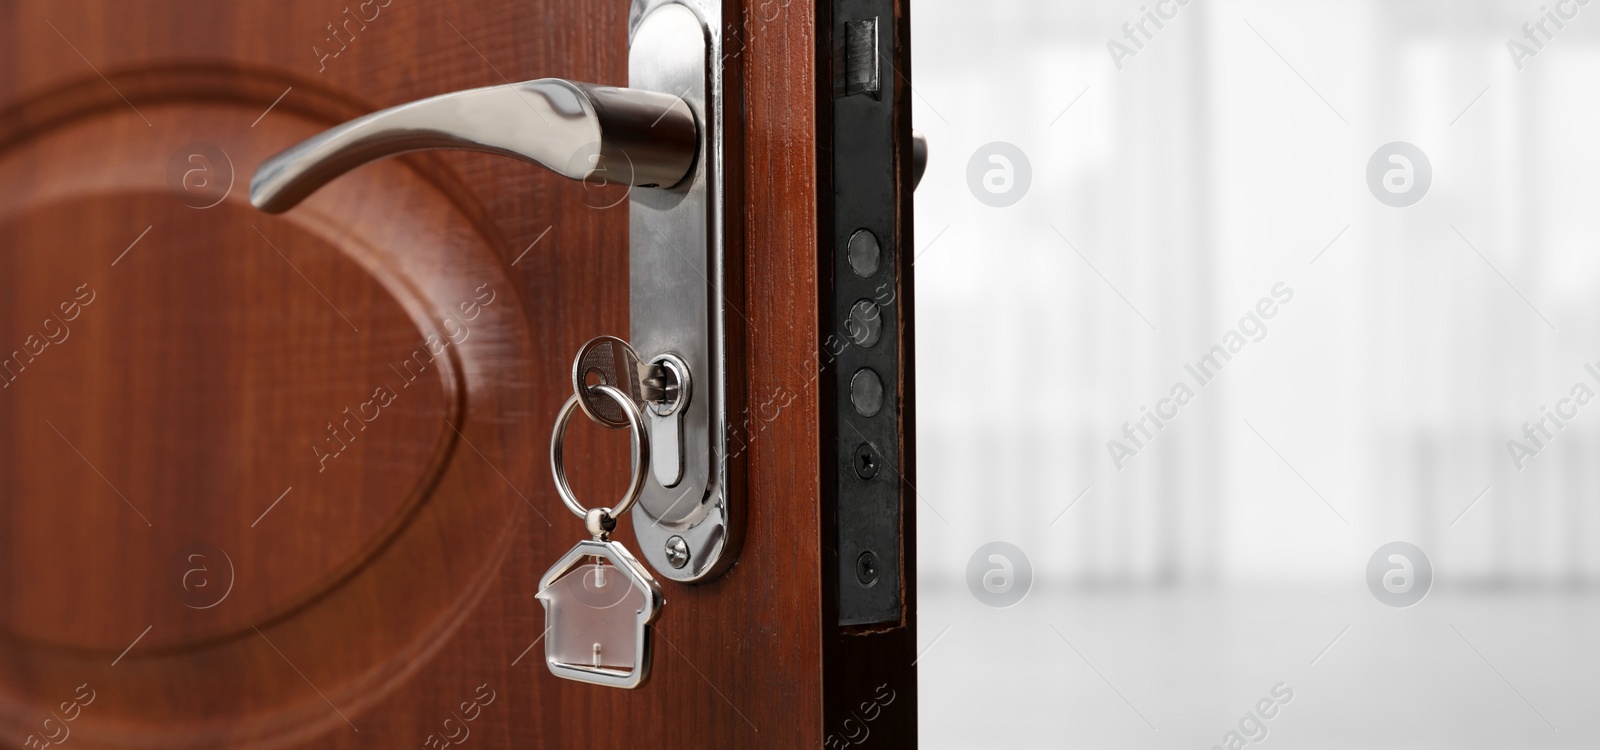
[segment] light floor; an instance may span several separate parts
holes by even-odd
[[[1259,741],[1246,746],[1316,749],[1598,748],[1600,737],[1600,591],[1435,591],[1412,609],[1392,609],[1377,603],[1365,589],[1100,591],[1036,589],[1012,609],[992,609],[978,603],[961,584],[925,585],[921,591],[920,731],[923,748],[1212,748],[1281,683],[1294,692],[1261,734],[1246,722]]]

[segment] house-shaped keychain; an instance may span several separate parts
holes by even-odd
[[[651,659],[651,626],[663,603],[660,587],[648,571],[621,545],[612,541],[584,540],[574,547],[544,574],[537,596],[546,610],[546,661],[551,672],[559,677],[615,687],[637,688],[648,679]]]

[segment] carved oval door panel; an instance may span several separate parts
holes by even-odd
[[[490,226],[463,210],[424,168],[395,160],[352,174],[285,218],[262,215],[248,204],[247,171],[279,148],[329,126],[288,108],[252,125],[272,100],[209,101],[205,74],[166,71],[163,103],[133,109],[74,101],[73,89],[25,103],[18,112],[52,120],[0,152],[0,327],[6,359],[0,363],[0,560],[0,680],[7,737],[77,734],[80,742],[167,747],[237,746],[246,737],[265,747],[317,732],[384,694],[481,596],[528,506],[513,488],[530,486],[534,456],[507,452],[508,444],[537,445],[542,430],[503,415],[529,412],[528,384],[513,376],[532,364],[525,313]],[[307,701],[306,682],[280,645],[315,643],[328,701]],[[203,720],[170,693],[207,695]],[[196,132],[213,139],[172,149]]]

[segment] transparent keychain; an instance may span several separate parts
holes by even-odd
[[[583,519],[591,538],[579,542],[542,576],[537,597],[546,611],[545,651],[548,668],[558,677],[613,687],[638,688],[648,679],[651,660],[652,625],[663,604],[662,591],[652,575],[619,543],[608,539],[618,520],[640,497],[647,477],[650,449],[649,435],[639,405],[623,391],[609,384],[577,385],[592,394],[602,394],[615,404],[629,429],[632,458],[631,479],[626,494],[615,506],[586,509],[578,502],[569,485],[562,455],[567,424],[581,403],[580,392],[569,398],[559,413],[552,435],[551,461],[557,489],[565,505]]]

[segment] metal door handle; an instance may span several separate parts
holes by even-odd
[[[251,181],[251,203],[264,212],[281,214],[327,183],[359,165],[398,154],[425,149],[459,149],[502,154],[544,167],[577,181],[601,173],[609,181],[649,187],[672,187],[693,171],[700,136],[689,104],[671,94],[546,78],[524,82],[455,92],[396,106],[347,122],[300,143],[264,161]]]
[[[742,318],[725,285],[742,278],[739,223],[747,207],[730,204],[729,174],[740,174],[737,142],[730,142],[727,112],[738,113],[737,86],[725,87],[722,0],[632,0],[629,15],[628,89],[550,78],[450,93],[386,109],[329,129],[268,159],[258,169],[251,183],[251,204],[268,214],[286,212],[326,183],[363,164],[400,153],[426,149],[462,149],[501,154],[542,166],[571,179],[597,178],[643,188],[628,191],[630,344],[645,363],[674,363],[684,384],[692,375],[693,393],[669,413],[653,413],[654,446],[673,455],[652,455],[652,473],[632,514],[635,534],[647,562],[665,578],[686,582],[711,580],[733,564],[740,543],[742,499],[735,486],[750,421],[736,422],[730,402],[730,341],[737,343]]]

